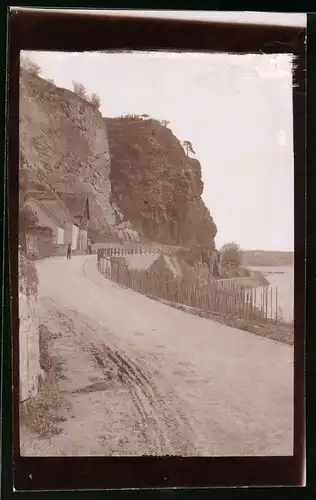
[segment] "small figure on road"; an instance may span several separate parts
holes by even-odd
[[[69,243],[67,249],[67,259],[71,259],[72,250],[71,243]]]
[[[88,252],[90,256],[92,253],[92,245],[90,239],[88,242]]]

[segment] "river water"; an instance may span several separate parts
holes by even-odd
[[[278,296],[277,307],[276,304],[276,300],[273,298],[272,305],[272,313],[275,317],[276,307],[278,310],[278,315],[288,321],[292,321],[294,316],[294,266],[285,267],[253,267],[249,266],[249,269],[260,271],[266,278],[269,282],[272,289],[272,296],[275,297],[276,289],[278,290]],[[269,315],[270,317],[270,310]]]

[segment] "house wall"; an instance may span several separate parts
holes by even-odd
[[[78,248],[79,240],[79,227],[74,225],[72,225],[72,237],[71,241],[72,245],[72,250],[76,250]]]
[[[57,244],[60,245],[64,245],[65,241],[65,233],[64,229],[58,227],[57,230]]]
[[[65,224],[64,241],[64,245],[66,246],[70,243],[72,243],[73,237],[73,224],[70,222],[66,222]]]
[[[81,229],[79,230],[79,234],[78,249],[85,251],[87,250],[87,230]]]

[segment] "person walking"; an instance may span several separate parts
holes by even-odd
[[[92,245],[90,239],[88,239],[87,242],[87,252],[90,256],[92,253]]]
[[[67,249],[67,259],[71,259],[72,248],[71,247],[71,243],[69,243]]]

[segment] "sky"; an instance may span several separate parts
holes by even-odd
[[[292,55],[250,55],[144,52],[108,54],[102,53],[72,53],[32,52],[27,54],[41,66],[41,77],[53,79],[58,87],[72,89],[72,80],[83,83],[89,94],[98,93],[101,100],[101,112],[103,116],[113,117],[128,113],[139,114],[145,113],[154,118],[169,121],[169,127],[178,139],[191,141],[201,166],[204,185],[203,199],[218,228],[216,244],[219,249],[225,243],[234,241],[244,249],[294,250],[294,197],[292,79]]]

